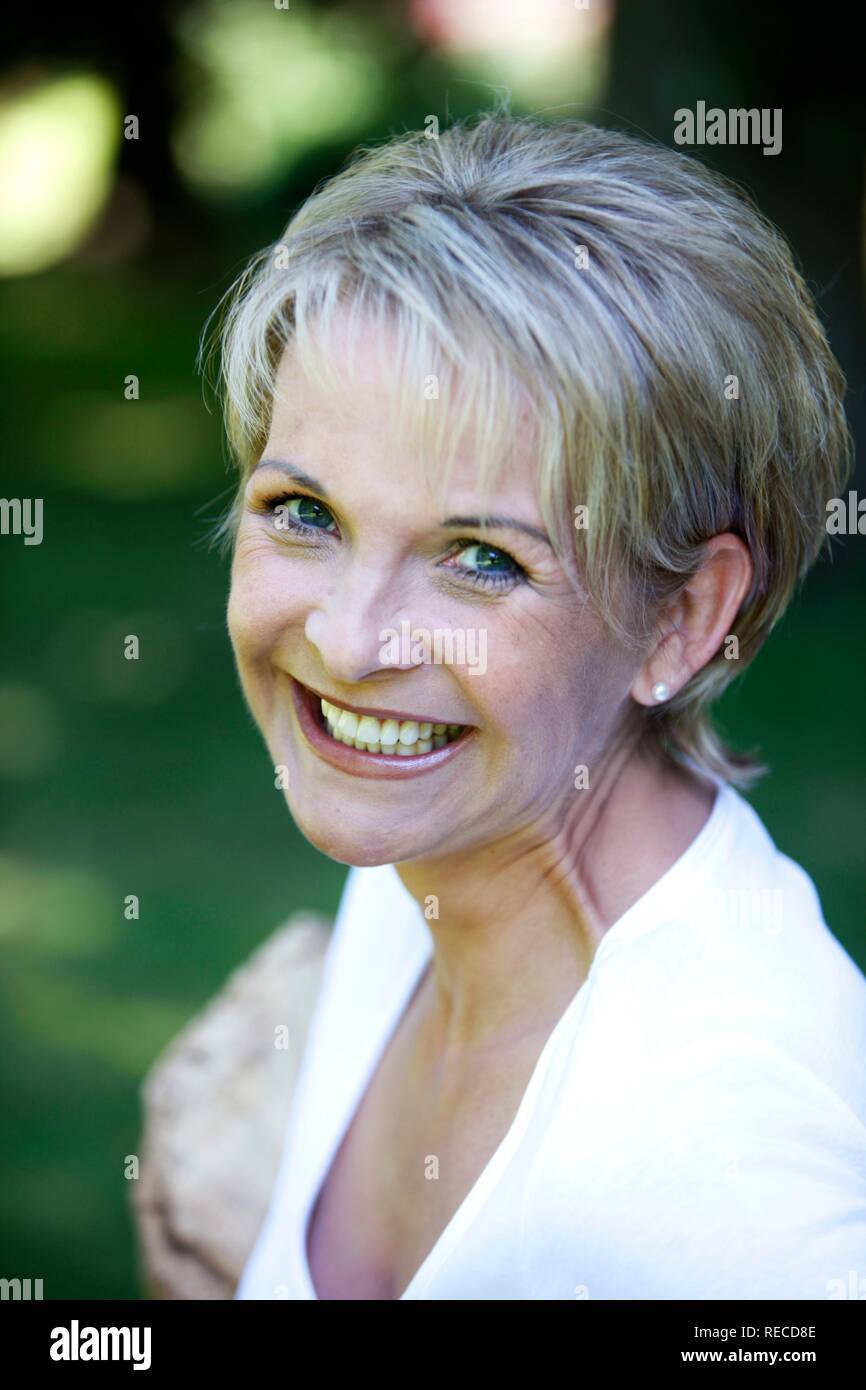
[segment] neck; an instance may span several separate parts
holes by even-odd
[[[625,735],[598,769],[591,789],[569,792],[549,822],[518,829],[505,839],[437,859],[415,860],[396,865],[402,881],[423,911],[433,895],[439,915],[427,921],[435,947],[425,986],[444,1052],[460,1055],[471,1046],[519,1040],[528,1033],[547,1033],[585,980],[601,939],[617,919],[680,857],[707,820],[714,801],[713,788],[686,773],[673,770],[632,735]]]

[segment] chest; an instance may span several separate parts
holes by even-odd
[[[362,1098],[317,1196],[307,1229],[307,1262],[319,1299],[399,1299],[472,1189],[510,1128],[543,1043],[542,1038],[529,1047],[504,1054],[456,1080],[447,1080],[399,1046],[390,1049]]]

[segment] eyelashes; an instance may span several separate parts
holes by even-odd
[[[509,589],[526,579],[526,572],[508,552],[470,538],[461,538],[455,541],[452,554],[457,555],[466,550],[475,550],[491,553],[505,559],[512,568],[506,571],[477,571],[458,565],[452,566],[461,576],[486,589]]]
[[[334,532],[315,523],[325,517],[334,520],[329,508],[309,494],[283,491],[266,497],[253,510],[272,519],[279,535],[292,534],[314,544],[337,538]],[[510,590],[526,580],[526,571],[509,552],[472,537],[462,537],[455,540],[449,552],[451,559],[467,550],[475,550],[499,557],[510,567],[505,570],[474,570],[465,566],[442,562],[440,567],[450,575],[457,575],[456,582],[470,585],[488,592]],[[315,519],[301,520],[290,509],[290,504],[307,503]]]
[[[297,493],[281,493],[265,499],[263,510],[275,519],[278,509],[281,514],[275,525],[277,530],[288,530],[308,536],[328,533],[311,521],[301,521],[288,510],[288,504],[294,501],[306,502],[313,508],[318,508],[320,513],[324,512],[330,515],[329,509],[322,503],[307,494]]]

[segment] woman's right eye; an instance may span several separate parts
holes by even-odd
[[[273,517],[275,529],[283,532],[290,531],[309,534],[326,532],[329,525],[334,524],[334,519],[328,508],[322,502],[305,494],[291,493],[279,493],[265,500],[263,510]]]

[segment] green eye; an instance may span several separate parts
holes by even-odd
[[[326,527],[332,519],[327,509],[323,504],[315,499],[305,496],[297,497],[298,510],[295,518],[303,523],[317,527]]]
[[[505,551],[487,544],[468,540],[457,545],[452,562],[448,567],[463,580],[483,590],[503,592],[510,590],[526,578],[526,570]],[[470,564],[465,563],[465,556],[470,556]]]
[[[280,531],[326,530],[333,522],[333,518],[327,507],[316,499],[304,494],[284,494],[269,500],[267,508],[274,517],[275,528]]]
[[[473,543],[460,553],[464,555],[468,552],[476,552],[476,564],[468,568],[476,568],[479,572],[492,574],[503,573],[513,573],[516,569],[516,563],[503,551],[482,543]]]

